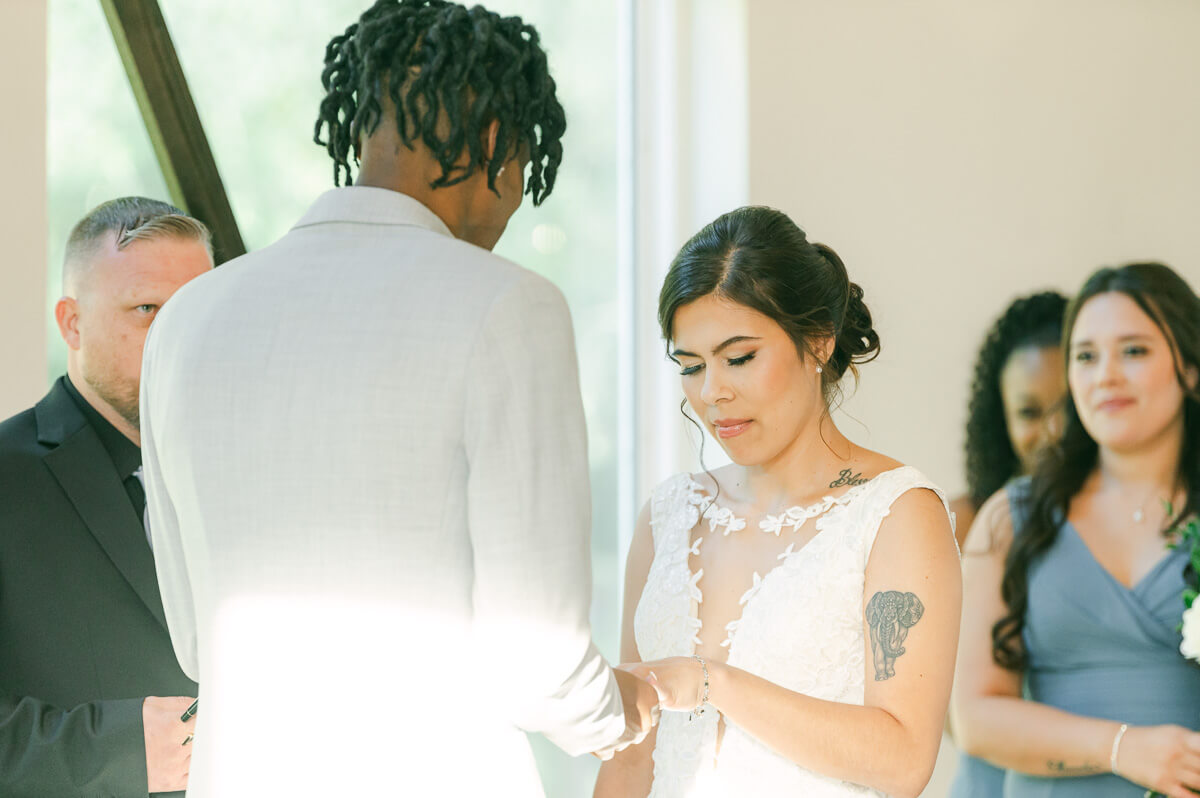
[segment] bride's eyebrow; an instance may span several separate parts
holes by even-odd
[[[749,341],[762,340],[758,337],[740,335],[734,336],[726,340],[712,350],[712,355],[717,355],[726,348],[734,344]],[[680,349],[675,349],[672,353],[673,356],[678,357],[682,356],[699,358],[700,356],[688,351]]]

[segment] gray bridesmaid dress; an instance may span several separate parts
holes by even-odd
[[[1025,697],[1075,714],[1137,725],[1177,724],[1192,729],[1200,728],[1200,668],[1180,654],[1183,577],[1189,554],[1183,550],[1166,551],[1156,566],[1131,588],[1125,587],[1100,565],[1070,522],[1063,522],[1053,545],[1029,567],[1029,596],[1023,639],[1030,664],[1025,675]],[[1004,783],[1004,798],[1141,798],[1145,789],[1112,774],[1067,778],[1043,778],[1007,771]],[[1030,487],[1028,478],[1010,485],[1010,501],[1027,506]]]
[[[1006,771],[991,764],[984,760],[964,754],[960,754],[959,761],[949,793],[949,798],[999,798],[1003,797]]]

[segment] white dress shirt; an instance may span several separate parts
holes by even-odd
[[[585,429],[570,319],[562,295],[550,282],[479,247],[454,239],[436,214],[406,195],[376,188],[350,187],[326,192],[284,238],[184,285],[158,316],[145,348],[141,400],[143,457],[156,564],[171,637],[184,671],[202,684],[189,796],[286,795],[540,795],[528,743],[515,727],[543,733],[570,754],[584,753],[612,743],[625,727],[613,674],[590,640],[590,504]]]

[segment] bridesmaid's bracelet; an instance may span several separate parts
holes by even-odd
[[[695,717],[703,715],[709,698],[709,672],[705,660],[696,654],[692,657],[699,662],[702,669],[703,677],[703,691],[699,703],[689,714],[689,722]]]
[[[1115,735],[1113,741],[1110,756],[1110,772],[1115,775],[1120,775],[1117,769],[1117,761],[1120,745],[1124,735],[1128,729],[1128,724],[1122,723]]]

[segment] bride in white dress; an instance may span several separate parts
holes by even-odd
[[[601,765],[595,798],[804,797],[884,794],[916,797],[925,786],[934,767],[951,686],[962,601],[958,556],[946,496],[917,470],[852,443],[838,430],[829,412],[844,374],[877,354],[880,345],[860,290],[832,249],[808,242],[803,232],[781,211],[751,206],[722,216],[687,242],[673,263],[660,296],[659,321],[693,415],[734,462],[711,473],[675,475],[658,486],[640,516],[628,560],[621,666],[652,682],[665,710],[655,733]]]

